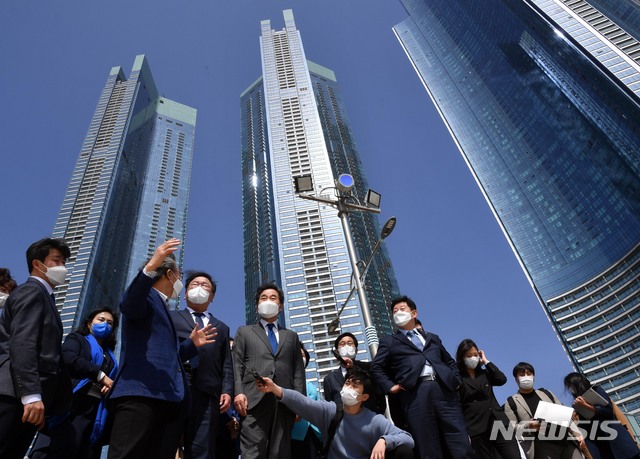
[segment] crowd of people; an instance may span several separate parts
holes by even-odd
[[[562,405],[556,396],[544,388],[535,389],[535,368],[522,361],[512,371],[519,390],[501,406],[492,389],[507,383],[507,377],[470,338],[461,342],[453,359],[437,335],[422,328],[415,302],[405,295],[394,300],[390,306],[397,332],[383,337],[372,363],[359,361],[357,336],[345,331],[334,340],[334,355],[340,366],[323,379],[324,400],[317,387],[304,378],[310,357],[296,333],[281,326],[278,319],[285,303],[284,292],[272,282],[259,287],[254,300],[260,321],[239,328],[233,340],[228,326],[213,316],[208,309],[216,294],[216,284],[210,274],[200,271],[187,273],[184,280],[174,255],[181,242],[173,238],[160,245],[125,291],[117,309],[98,304],[65,339],[53,291],[65,281],[70,250],[63,240],[46,238],[27,248],[28,280],[18,287],[7,270],[0,271],[0,459],[23,459],[28,450],[31,458],[97,458],[108,443],[108,459],[134,458],[173,459],[178,454],[186,458],[301,459],[321,457],[362,459],[457,458],[504,459],[639,458],[640,452],[628,430],[616,420],[615,406],[604,390],[577,372],[567,375],[563,384],[575,398],[573,419],[558,425],[540,414],[547,404]],[[179,298],[184,289],[185,309],[170,310],[168,301]],[[121,337],[120,359],[115,356],[117,330]]]

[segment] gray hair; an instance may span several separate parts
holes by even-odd
[[[178,265],[174,254],[170,254],[165,257],[160,267],[155,270],[156,274],[154,281],[158,280],[162,277],[169,271],[178,272]],[[148,259],[145,265],[152,259]]]

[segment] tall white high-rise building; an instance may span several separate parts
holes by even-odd
[[[274,31],[269,20],[262,21],[260,43],[262,59],[262,76],[241,95],[243,199],[246,310],[248,324],[257,321],[254,294],[260,284],[272,280],[282,286],[286,299],[283,319],[286,327],[297,332],[312,356],[307,372],[308,380],[318,380],[337,365],[331,351],[337,334],[329,334],[328,327],[351,290],[351,268],[344,236],[337,210],[327,205],[302,199],[295,195],[294,177],[311,175],[315,191],[333,196],[334,178],[343,173],[351,174],[356,182],[354,196],[363,201],[368,186],[350,129],[335,75],[332,71],[307,60],[291,9],[284,12],[285,28]],[[365,285],[373,322],[380,333],[391,333],[391,324],[388,306],[398,287],[385,247],[373,259]],[[379,236],[379,223],[371,214],[353,213],[348,216],[359,259],[367,260]],[[365,341],[361,304],[354,294],[341,316],[341,332],[352,332],[359,339],[359,359],[370,359],[369,351]]]

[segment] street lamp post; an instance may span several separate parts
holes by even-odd
[[[397,221],[396,217],[391,217],[384,225],[381,231],[381,234],[363,268],[361,275],[361,283],[364,283],[370,265],[377,251],[381,244],[381,242],[389,236],[395,227]],[[329,323],[328,328],[329,333],[335,333],[340,323],[340,317],[347,304],[356,290],[356,286],[353,286],[350,291],[348,296],[338,311],[336,318]]]
[[[377,353],[378,345],[377,332],[372,322],[368,303],[363,286],[363,281],[358,264],[356,253],[348,221],[348,212],[353,211],[363,211],[375,213],[380,213],[380,194],[369,190],[366,206],[359,203],[347,202],[354,199],[351,193],[355,183],[353,177],[347,174],[342,174],[337,179],[335,185],[337,199],[331,199],[327,197],[304,194],[300,194],[314,190],[311,176],[307,175],[294,178],[295,187],[296,191],[301,198],[331,205],[337,209],[342,226],[352,267],[355,286],[360,300],[365,328],[365,335],[372,358]]]

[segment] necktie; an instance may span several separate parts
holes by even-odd
[[[196,312],[192,314],[195,316],[196,323],[198,324],[198,329],[200,330],[204,328],[205,327],[203,319],[204,315],[205,314],[200,312]]]
[[[425,348],[421,341],[417,335],[417,332],[414,330],[412,330],[407,332],[407,334],[412,343],[421,351]]]
[[[204,314],[199,312],[194,312],[193,315],[198,326],[198,330],[199,330],[203,329],[205,325],[203,320]],[[189,363],[193,369],[194,369],[198,368],[199,362],[199,355],[196,355],[189,360]]]
[[[277,353],[278,345],[277,339],[274,330],[275,325],[272,323],[267,324],[268,330],[268,336],[272,349],[274,355]]]
[[[55,297],[54,293],[51,293],[50,296],[54,305],[56,304]]]

